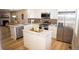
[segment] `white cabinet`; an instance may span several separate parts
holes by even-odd
[[[30,10],[27,10],[28,18],[34,18],[34,11],[32,9],[28,9]]]
[[[57,19],[57,9],[28,9],[28,18],[41,18],[41,13],[50,13],[50,18],[53,19]]]
[[[55,25],[50,25],[49,27],[49,31],[53,32],[52,33],[52,37],[55,39],[57,39],[57,26]]]
[[[34,12],[34,18],[41,18],[41,9],[36,9]]]
[[[29,9],[28,12],[28,18],[41,18],[41,9]]]
[[[58,15],[57,10],[58,9],[51,9],[50,12],[51,16],[49,17],[52,19],[58,19],[57,13]]]

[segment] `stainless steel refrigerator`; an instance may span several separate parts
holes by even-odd
[[[76,13],[75,11],[68,11],[64,10],[66,11],[59,11],[58,14],[58,22],[57,35],[57,40],[62,41],[67,43],[71,43],[72,41],[74,28],[75,27]]]

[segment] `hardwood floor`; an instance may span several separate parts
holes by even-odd
[[[10,30],[9,28],[5,27],[1,27],[2,37],[1,44],[2,42],[2,48],[5,50],[28,50],[28,49],[24,47],[23,38],[22,38],[15,40],[11,39]],[[54,40],[51,42],[53,42],[52,46],[52,50],[70,50],[71,48],[70,49],[71,44],[66,43],[52,39]]]
[[[54,41],[52,45],[52,49],[55,50],[71,50],[71,44],[70,44],[63,42],[55,40]]]
[[[9,28],[3,27],[1,28],[2,34],[2,38],[1,42],[2,44],[2,48],[5,50],[26,50],[28,49],[24,47],[23,38],[17,39],[18,40],[11,39],[10,31]]]

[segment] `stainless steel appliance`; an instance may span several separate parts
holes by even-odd
[[[57,36],[57,40],[63,41],[64,42],[71,43],[72,41],[73,36],[73,32],[75,27],[76,13],[75,10],[60,10],[62,11],[58,11],[58,23]]]

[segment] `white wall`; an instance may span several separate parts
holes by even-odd
[[[75,28],[75,33],[77,37],[78,26],[79,22],[79,10],[77,10],[77,16]]]
[[[74,36],[72,42],[72,49],[78,49],[79,51],[79,10],[77,10],[77,17],[74,29],[75,29],[74,34]]]
[[[53,19],[57,19],[57,9],[28,9],[28,18],[41,18],[41,13],[45,13],[46,12],[51,14],[50,18]]]
[[[14,11],[16,12],[11,12],[11,16],[13,16],[13,15],[17,16],[16,19],[17,19],[17,23],[23,24],[27,24],[28,23],[27,14],[27,10],[25,9],[21,9],[23,10]],[[13,18],[11,17],[11,22],[14,23],[15,23],[15,18]],[[24,19],[22,19],[22,14],[24,14]]]
[[[23,24],[27,24],[28,23],[27,14],[27,10],[23,9],[25,10],[21,10],[17,12],[17,17],[19,22]],[[24,14],[24,19],[22,19],[22,14]]]

